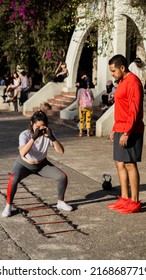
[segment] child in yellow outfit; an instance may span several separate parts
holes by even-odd
[[[86,82],[82,82],[81,87],[78,91],[77,101],[79,109],[80,127],[80,131],[79,136],[82,137],[82,134],[84,126],[84,122],[86,122],[87,136],[90,136],[91,124],[91,120],[92,110],[94,98],[93,93],[91,89],[87,88],[87,84]]]

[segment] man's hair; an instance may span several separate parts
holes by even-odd
[[[125,69],[128,70],[128,64],[127,60],[123,55],[119,54],[118,54],[114,56],[109,60],[109,65],[114,64],[116,68],[120,68],[121,66],[125,66]]]

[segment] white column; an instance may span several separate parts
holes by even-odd
[[[110,73],[109,71],[108,62],[112,55],[111,54],[109,55],[107,50],[107,56],[101,55],[103,54],[99,55],[98,54],[97,61],[97,88],[96,86],[97,90],[97,93],[100,94],[106,87],[107,80],[111,79]],[[102,38],[100,34],[98,37],[98,47],[99,49],[102,43]],[[110,49],[109,52],[110,54]]]
[[[116,14],[115,17],[114,21],[114,25],[113,40],[114,55],[119,54],[126,55],[126,32],[127,24],[127,20],[126,16],[124,16]]]
[[[146,40],[144,39],[143,38],[144,50],[144,60],[146,64]],[[145,25],[144,34],[144,38],[146,38],[146,27]]]
[[[109,78],[108,62],[109,58],[107,56],[105,57],[101,55],[99,56],[98,57],[98,66],[97,81],[97,89],[98,93],[99,93],[105,89],[107,80],[109,79],[108,76]]]

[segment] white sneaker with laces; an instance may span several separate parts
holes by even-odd
[[[59,201],[56,206],[59,210],[70,211],[72,211],[73,210],[72,206],[69,205],[63,201]]]
[[[11,215],[11,205],[10,204],[6,204],[5,208],[2,213],[2,217],[10,217]]]

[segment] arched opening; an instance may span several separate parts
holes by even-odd
[[[96,26],[92,26],[92,30],[90,27],[90,31],[88,30],[89,35],[84,43],[79,62],[77,74],[77,80],[78,80],[83,72],[87,74],[90,79],[92,87],[94,87],[97,83],[97,75],[94,73],[97,72],[97,40],[94,38],[97,38],[97,31],[95,27]],[[96,57],[96,61],[95,59]]]
[[[126,55],[129,64],[139,55],[138,52],[138,48],[140,45],[143,49],[142,44],[142,38],[138,29],[136,25],[131,18],[127,17],[127,22],[126,39]]]
[[[77,80],[84,71],[89,77],[91,81],[92,80],[92,76],[93,60],[93,47],[90,47],[88,43],[85,43],[85,44],[83,48],[79,62],[77,78]]]

